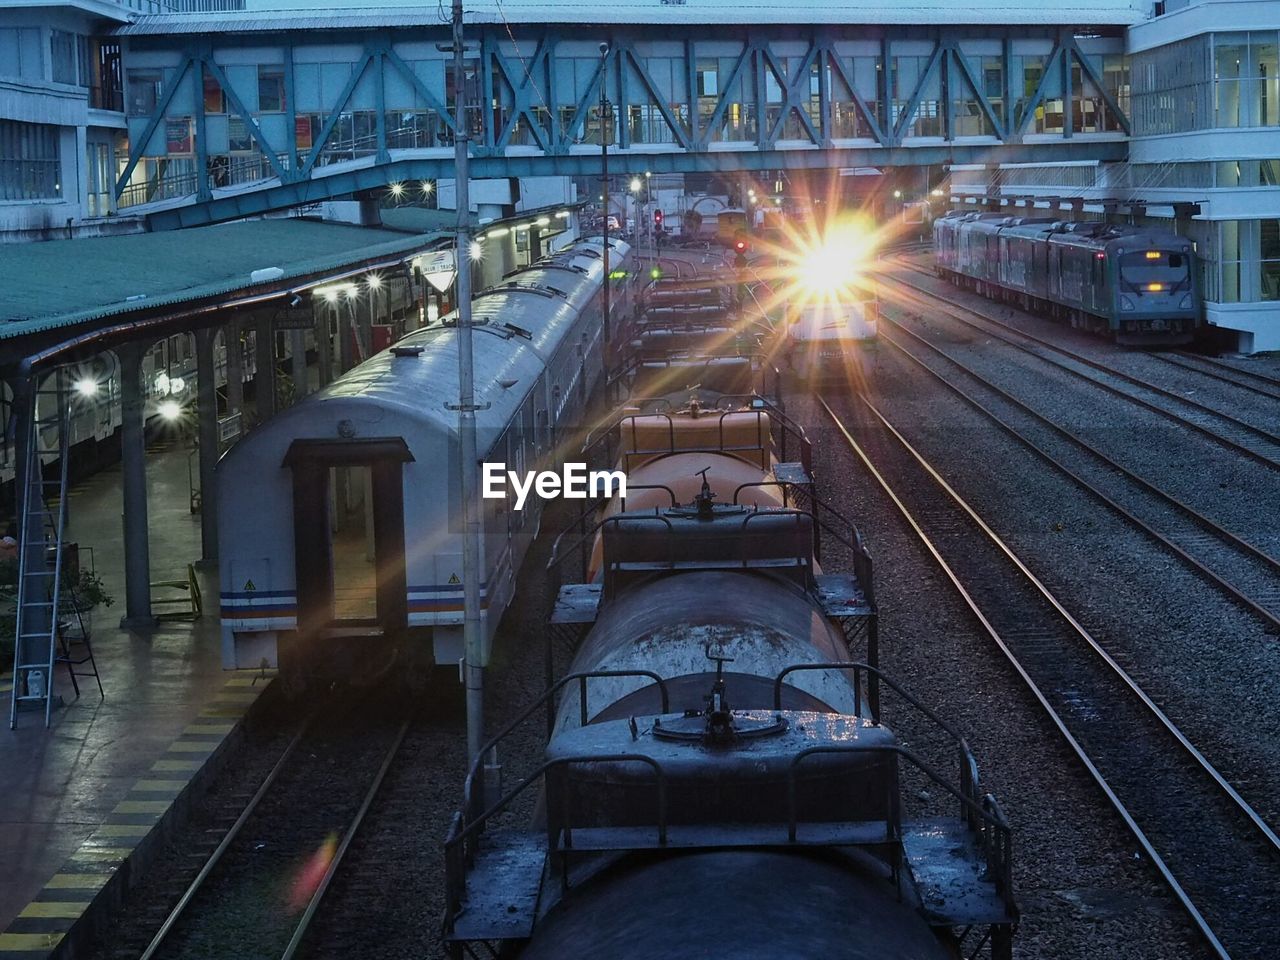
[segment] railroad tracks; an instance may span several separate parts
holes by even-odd
[[[350,723],[343,737],[314,732],[319,723],[314,715],[299,730],[150,941],[139,960],[194,956],[225,956],[239,959],[276,957],[288,960],[296,955],[345,856],[398,753],[412,720],[405,719],[399,726],[353,736]],[[332,729],[336,719],[331,717],[323,723]],[[344,710],[339,727],[350,719]]]
[[[890,274],[884,274],[881,279],[894,287],[906,305],[943,313],[954,321],[985,335],[994,337],[1009,346],[1147,409],[1211,440],[1238,454],[1280,471],[1280,435],[1228,413],[1177,393],[1026,331],[1019,329],[976,308],[959,304],[918,283]],[[898,265],[913,273],[931,276],[912,264],[897,260]]]
[[[944,478],[868,400],[859,399],[870,411],[877,442],[874,461],[825,400],[818,401],[852,451],[882,487],[988,635],[1005,657],[1131,832],[1148,858],[1217,956],[1238,959],[1271,957],[1274,935],[1269,917],[1280,896],[1280,839],[1208,759]]]
[[[1280,561],[1242,536],[1238,535],[1103,452],[1082,436],[1059,425],[923,335],[884,315],[881,320],[894,334],[881,339],[1004,432],[1152,540],[1167,549],[1232,600],[1260,619],[1270,629],[1280,632]],[[986,402],[958,384],[954,372],[978,385]]]

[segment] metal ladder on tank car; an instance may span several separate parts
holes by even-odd
[[[66,664],[77,698],[79,694],[78,677],[94,676],[101,696],[105,696],[87,630],[74,602],[71,611],[80,629],[76,635],[70,635],[69,624],[62,619],[66,504],[69,464],[69,397],[67,370],[59,366],[46,379],[53,387],[33,390],[23,471],[18,524],[18,552],[17,597],[13,681],[9,728],[16,728],[20,703],[44,703],[45,727],[50,725],[54,698],[53,679],[56,664]],[[23,662],[24,641],[46,641],[48,659]],[[45,480],[42,446],[57,450],[57,480]],[[53,414],[41,417],[41,398],[53,401]],[[41,442],[49,430],[54,433],[54,443],[46,445]],[[28,564],[33,557],[39,557],[38,567],[32,570]],[[77,671],[76,667],[89,663],[91,671]],[[56,514],[49,506],[50,499],[57,503]],[[52,570],[48,557],[52,549]]]

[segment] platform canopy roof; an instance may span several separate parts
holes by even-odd
[[[1151,18],[1153,6],[1150,0],[1065,0],[1061,3],[1044,3],[1021,0],[910,0],[891,4],[880,0],[796,0],[790,3],[765,0],[621,0],[604,5],[588,0],[464,0],[464,20],[476,24],[686,25],[771,24],[894,25],[1057,25],[1130,26]],[[355,6],[348,0],[250,0],[250,9],[220,13],[168,14],[144,15],[115,31],[118,35],[133,36],[432,26],[442,27],[442,7],[419,0],[383,1],[379,5]]]
[[[402,259],[443,241],[445,233],[408,232],[291,218],[247,221],[168,232],[7,245],[0,254],[0,352],[9,359],[23,350],[20,338],[45,343],[63,327],[70,338],[92,328],[125,322],[133,315],[180,315],[255,294],[275,295],[349,271]]]

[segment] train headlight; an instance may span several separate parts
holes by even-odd
[[[165,420],[171,422],[178,420],[182,413],[182,407],[178,402],[170,400],[164,402],[159,405],[158,410],[159,415]]]
[[[97,381],[91,378],[84,378],[79,380],[74,384],[74,388],[79,396],[86,398],[93,398],[98,392],[99,387]]]
[[[1131,311],[1135,310],[1135,303],[1128,297],[1123,295],[1119,297],[1121,309],[1124,311]]]

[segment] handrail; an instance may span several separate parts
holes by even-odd
[[[754,507],[751,512],[744,514],[741,525],[741,535],[739,542],[742,548],[742,569],[751,569],[751,558],[747,553],[749,542],[747,538],[747,526],[753,520],[772,517],[787,516],[795,518],[793,524],[798,527],[800,523],[799,517],[809,517],[808,513],[784,507],[782,511],[762,510],[758,507]],[[809,586],[813,585],[813,557],[811,552],[789,558],[777,557],[773,559],[792,559],[796,568],[803,571],[805,575],[804,585]]]
[[[562,529],[553,542],[551,557],[548,561],[546,569],[550,570],[557,566],[573,552],[580,552],[582,561],[581,572],[582,582],[586,582],[589,554],[581,549],[599,528],[598,523],[589,530],[584,530],[586,519],[596,511],[606,507],[612,499],[600,496],[589,500],[587,506]],[[627,484],[628,493],[646,490],[661,490],[668,494],[671,508],[679,506],[674,490],[665,484]],[[558,556],[562,539],[575,532],[575,526],[579,535],[566,549],[564,556]]]
[[[898,744],[859,745],[843,743],[815,745],[800,751],[792,758],[788,772],[788,788],[789,810],[788,838],[791,843],[796,841],[798,823],[797,772],[799,765],[810,756],[822,754],[870,752],[893,753],[905,759],[962,803],[962,807],[981,821],[985,828],[977,831],[998,891],[1006,905],[1012,909],[1012,880],[1011,829],[995,797],[975,799],[965,795],[914,753]],[[890,822],[896,836],[900,836],[901,812],[898,804],[892,804]],[[986,831],[993,831],[999,836],[998,855],[992,863],[994,850]]]
[[[962,749],[966,756],[973,756],[966,739],[959,731],[876,667],[860,661],[833,661],[824,663],[817,662],[792,664],[783,669],[774,679],[774,709],[780,711],[783,680],[793,672],[814,671],[831,669],[854,670],[856,675],[863,670],[881,681],[949,735]],[[861,699],[855,701],[855,716],[861,718]],[[878,710],[871,716],[874,723],[879,724]]]
[[[586,680],[594,678],[617,677],[643,677],[653,680],[659,689],[663,714],[669,712],[669,695],[665,681],[657,672],[646,670],[610,670],[606,671],[591,671],[568,674],[550,686],[500,731],[488,740],[477,753],[464,779],[463,792],[464,811],[472,808],[472,794],[476,776],[489,752],[503,739],[557,693],[571,682],[578,681],[580,700],[582,726],[587,724]],[[483,777],[479,794],[483,797]]]
[[[461,817],[462,829],[455,834],[452,829],[445,842],[446,853],[453,848],[479,836],[485,823],[504,808],[530,785],[549,771],[554,768],[576,763],[597,762],[639,762],[647,764],[655,770],[659,792],[658,827],[659,843],[666,844],[667,835],[666,774],[657,760],[644,754],[619,754],[582,755],[554,758],[545,762],[477,816],[468,820],[462,810],[455,814],[455,824]],[[552,818],[548,817],[548,833],[552,831]]]

